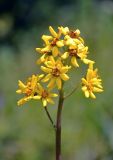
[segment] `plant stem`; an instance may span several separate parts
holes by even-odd
[[[62,88],[59,92],[59,100],[57,113],[56,128],[56,160],[61,160],[61,116],[63,104],[64,99],[63,94],[63,90]]]
[[[72,95],[77,89],[79,85],[79,83],[70,93],[64,96],[64,99],[66,99]]]
[[[44,107],[44,108],[49,119],[54,129],[56,130],[56,127],[54,123],[48,110],[47,111],[47,107]]]

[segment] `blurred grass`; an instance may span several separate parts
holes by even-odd
[[[110,7],[113,3],[110,1],[106,1],[102,3],[94,4],[93,1],[85,1],[81,0],[79,6],[75,7],[74,5],[66,6],[65,5],[55,11],[55,18],[53,15],[46,25],[38,26],[34,26],[30,29],[26,31],[21,31],[16,33],[14,40],[18,50],[8,45],[1,45],[0,48],[0,116],[0,160],[43,160],[47,159],[54,160],[55,147],[54,149],[55,142],[54,131],[49,123],[42,107],[40,103],[34,102],[28,103],[21,108],[17,107],[16,103],[19,97],[15,92],[17,88],[17,83],[18,79],[25,80],[28,75],[39,72],[38,68],[35,64],[38,56],[35,52],[35,48],[41,45],[40,38],[41,34],[48,33],[47,29],[48,25],[54,25],[57,29],[57,25],[64,25],[74,28],[79,28],[83,37],[85,38],[86,43],[89,47],[90,52],[89,57],[95,60],[101,76],[103,80],[104,90],[103,94],[97,95],[97,100],[85,99],[80,87],[76,93],[66,100],[63,110],[62,125],[62,147],[63,159],[72,160],[112,160],[113,156],[113,106],[112,94],[113,96],[113,81],[112,64],[113,54],[112,56],[113,48],[113,11]],[[56,106],[50,106],[49,109],[54,118],[56,114]],[[75,77],[73,80],[72,85],[79,78]],[[67,91],[71,87],[67,86]],[[81,70],[80,70],[77,74],[81,73]]]

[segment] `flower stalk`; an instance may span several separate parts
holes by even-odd
[[[56,126],[56,160],[61,160],[61,118],[63,105],[64,99],[63,87],[59,92],[59,100],[57,113]]]
[[[56,130],[56,126],[53,121],[51,116],[47,108],[48,107],[44,107],[45,110],[49,120],[55,130]]]

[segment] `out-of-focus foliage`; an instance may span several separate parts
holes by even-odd
[[[1,0],[0,3],[1,12],[0,19],[0,91],[0,160],[43,160],[47,159],[54,160],[54,155],[55,151],[54,144],[55,139],[53,130],[47,119],[46,115],[40,103],[35,102],[31,102],[20,108],[16,105],[18,98],[15,92],[17,88],[17,82],[19,78],[24,80],[32,73],[37,73],[39,68],[35,65],[38,55],[35,51],[35,47],[40,47],[41,42],[40,37],[43,32],[48,33],[48,25],[56,26],[61,25],[68,26],[72,28],[79,28],[89,47],[90,57],[96,61],[100,72],[101,77],[103,80],[104,91],[102,94],[98,95],[96,100],[85,99],[80,89],[79,88],[73,96],[66,100],[64,105],[62,123],[62,147],[63,159],[72,160],[113,160],[113,102],[113,74],[112,70],[113,66],[113,54],[112,56],[113,48],[113,1],[101,1],[85,0],[75,1],[74,0],[68,1],[55,1],[49,0],[27,1],[23,0],[10,1],[10,6],[8,1]],[[70,88],[72,88],[80,77],[78,76],[81,71],[77,71],[77,75],[73,79],[72,86],[67,86],[67,93]],[[54,117],[56,114],[56,106],[48,108]],[[7,2],[7,6],[3,7],[3,3]]]

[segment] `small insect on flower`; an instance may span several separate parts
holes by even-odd
[[[103,88],[101,83],[102,81],[99,77],[97,73],[99,71],[97,69],[93,70],[93,64],[91,63],[90,65],[89,63],[89,67],[87,71],[86,78],[82,78],[82,90],[84,93],[86,98],[92,97],[91,98],[95,99],[96,97],[94,94],[94,92],[103,92]]]
[[[49,89],[46,89],[41,86],[42,85],[38,83],[38,91],[37,89],[38,95],[33,97],[33,99],[41,100],[44,108],[45,107],[47,106],[47,102],[48,103],[54,104],[54,101],[52,99],[53,97],[57,97],[58,95],[54,93],[51,93]]]
[[[25,96],[17,102],[18,105],[22,105],[31,99],[32,99],[39,93],[37,92],[38,88],[37,83],[41,80],[44,75],[42,74],[40,75],[32,75],[32,76],[28,78],[27,82],[25,84],[21,81],[19,79],[18,84],[19,88],[16,92],[16,93],[21,94],[22,94]]]
[[[45,66],[41,66],[41,69],[48,74],[44,77],[45,78],[41,80],[44,82],[46,82],[50,80],[49,85],[48,83],[48,88],[54,88],[56,83],[57,86],[59,90],[60,88],[61,90],[62,84],[62,80],[65,81],[69,80],[69,76],[66,74],[71,67],[67,65],[65,67],[59,58],[58,60],[57,58],[56,62],[52,56],[51,56],[49,61],[45,62]]]

